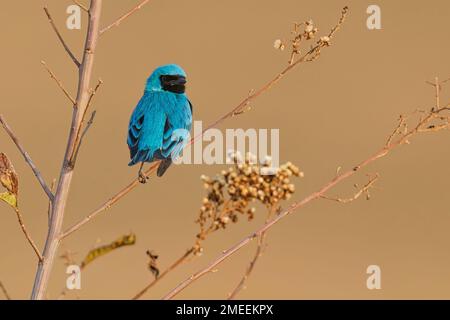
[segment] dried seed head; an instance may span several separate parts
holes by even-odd
[[[282,51],[285,49],[285,46],[282,41],[283,40],[277,39],[275,40],[273,45],[275,49]]]

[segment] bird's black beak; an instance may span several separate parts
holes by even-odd
[[[186,83],[187,82],[185,77],[181,76],[179,76],[178,79],[176,79],[172,81],[171,82],[172,85],[183,85],[183,87]]]

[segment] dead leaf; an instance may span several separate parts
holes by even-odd
[[[99,257],[104,255],[114,250],[124,246],[134,245],[136,241],[136,238],[135,234],[128,234],[130,235],[125,235],[121,237],[113,242],[107,245],[101,246],[90,251],[82,262],[81,264],[81,268],[83,268],[88,264]]]
[[[157,260],[159,256],[156,254],[152,252],[154,251],[147,250],[147,252],[146,252],[150,259],[148,263],[149,270],[150,270],[155,277],[157,279],[160,273],[159,269],[157,266]]]
[[[18,210],[18,202],[17,198],[18,192],[18,177],[9,159],[4,153],[0,153],[0,183],[7,191],[0,194],[0,199],[10,205],[13,209]]]
[[[18,177],[10,161],[7,156],[3,153],[0,153],[0,182],[8,191],[8,192],[12,193],[17,196],[18,192]]]

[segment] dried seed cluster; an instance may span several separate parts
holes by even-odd
[[[239,153],[232,153],[230,157],[234,165],[213,178],[202,175],[201,178],[207,191],[207,195],[204,199],[201,207],[199,217],[196,222],[200,225],[200,231],[197,237],[197,241],[194,252],[198,254],[202,252],[200,242],[206,239],[209,234],[219,229],[225,229],[230,222],[237,223],[239,215],[246,215],[249,220],[253,219],[255,213],[255,209],[251,204],[257,201],[261,203],[269,210],[279,207],[279,203],[283,200],[288,200],[295,191],[295,186],[290,180],[291,176],[302,177],[303,173],[296,166],[289,162],[282,165],[276,171],[271,168],[271,160],[268,156],[261,164],[257,164],[254,156],[248,153],[243,161]],[[272,170],[274,174],[267,175]]]

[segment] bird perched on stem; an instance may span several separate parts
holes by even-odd
[[[170,64],[156,68],[147,81],[143,95],[134,110],[129,123],[127,143],[130,151],[130,166],[140,163],[138,178],[141,183],[145,183],[148,178],[143,172],[143,166],[145,162],[161,161],[157,171],[158,177],[162,176],[171,164],[180,154],[185,144],[188,140],[192,122],[192,105],[185,94],[186,74],[182,68],[174,64]]]

